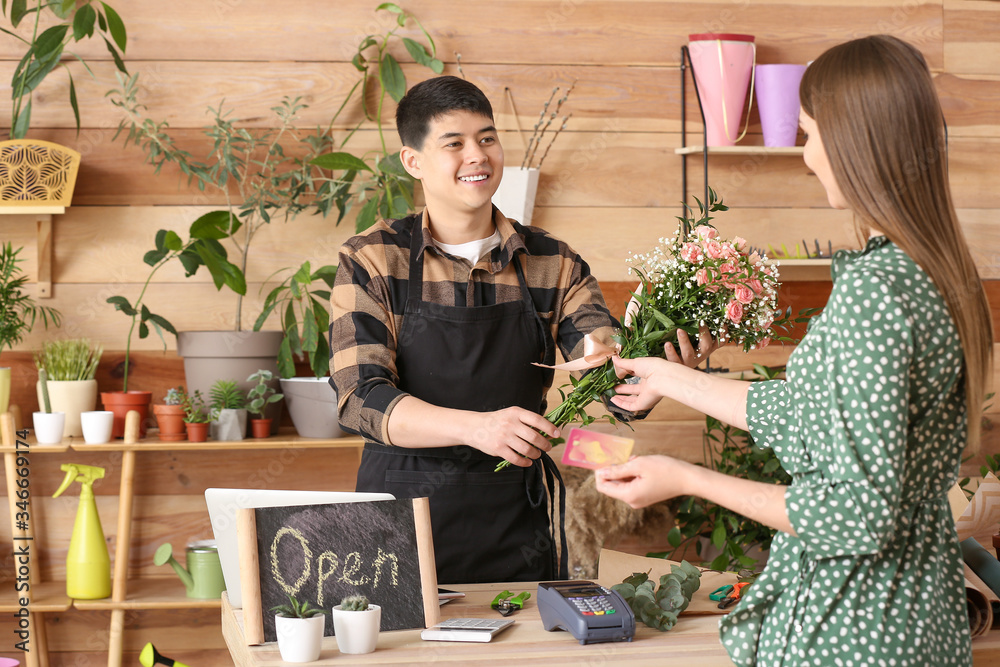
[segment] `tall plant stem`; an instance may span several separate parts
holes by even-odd
[[[152,270],[146,280],[134,307],[136,312],[132,315],[132,319],[126,344],[126,350],[123,377],[123,393],[127,393],[127,389],[130,357],[130,352],[132,336],[136,325],[136,319],[140,316],[143,299],[146,291],[153,277],[158,270],[174,256],[172,254],[160,261]]]

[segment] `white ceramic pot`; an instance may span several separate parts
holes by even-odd
[[[322,614],[309,618],[289,618],[281,616],[275,616],[275,627],[279,651],[283,661],[288,662],[301,663],[314,661],[319,659],[326,618]]]
[[[539,172],[537,168],[504,167],[501,182],[492,198],[493,202],[505,217],[527,226],[531,225],[539,178]]]
[[[380,628],[381,608],[377,605],[369,604],[369,608],[364,611],[345,611],[341,609],[341,605],[334,606],[332,612],[335,634],[340,652],[347,654],[366,654],[374,651],[376,647]]]
[[[94,411],[97,405],[98,385],[96,380],[70,380],[64,381],[48,380],[48,386],[51,408],[53,412],[60,411],[66,413],[65,436],[79,437],[83,435],[80,414],[86,411]],[[36,393],[40,407],[43,402],[41,384],[39,380],[36,384]]]
[[[217,420],[210,421],[210,436],[213,440],[220,441],[239,441],[245,438],[247,426],[247,410],[243,409],[222,409]]]
[[[337,411],[337,392],[329,383],[329,377],[296,377],[280,380],[281,390],[290,415],[297,432],[302,437],[327,439],[341,437],[345,433],[340,429]]]
[[[110,442],[114,418],[114,413],[110,411],[87,411],[80,414],[83,437],[87,444],[102,444]]]
[[[36,440],[39,444],[57,444],[62,442],[65,422],[65,413],[61,412],[43,413],[45,412],[33,412],[33,423]]]

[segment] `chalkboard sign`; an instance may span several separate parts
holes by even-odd
[[[347,595],[361,594],[381,607],[381,630],[423,628],[438,622],[439,610],[428,500],[424,498],[400,500],[240,509],[238,527],[245,635],[249,645],[276,640],[272,607],[288,603],[288,594],[328,611]],[[327,617],[325,635],[334,635],[332,617]]]

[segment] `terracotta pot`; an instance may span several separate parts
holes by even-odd
[[[208,428],[209,424],[206,422],[201,422],[197,423],[193,422],[187,422],[185,426],[187,434],[187,439],[191,442],[205,442],[208,438]]]
[[[101,399],[105,409],[114,413],[114,419],[112,431],[112,438],[124,437],[125,417],[128,411],[133,410],[138,411],[140,418],[139,438],[144,438],[149,419],[149,407],[153,394],[149,391],[131,391],[127,392],[115,391],[113,392],[101,392]]]
[[[159,439],[165,441],[182,441],[186,439],[186,432],[183,421],[185,414],[183,406],[177,405],[155,404],[153,409],[159,429]]]
[[[272,419],[256,419],[251,419],[252,438],[266,438],[270,436]]]

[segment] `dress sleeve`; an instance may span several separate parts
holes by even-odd
[[[752,383],[748,390],[746,407],[748,429],[756,447],[773,449],[780,460],[784,463],[800,448],[799,428],[790,388],[785,380],[771,380]]]
[[[825,347],[827,358],[815,362],[829,364],[823,379],[829,404],[825,411],[813,411],[803,425],[807,448],[815,457],[818,473],[805,476],[788,488],[785,495],[790,522],[807,550],[817,558],[875,554],[893,537],[894,516],[899,512],[907,441],[911,363],[914,356],[913,321],[897,291],[880,275],[862,274],[846,275],[836,286],[828,304],[828,339]]]
[[[342,429],[378,443],[390,444],[387,433],[388,415],[397,402],[407,394],[397,387],[396,358],[396,339],[393,315],[384,278],[369,266],[355,253],[347,248],[341,250],[335,284],[331,294],[331,383],[338,393],[338,416]]]

